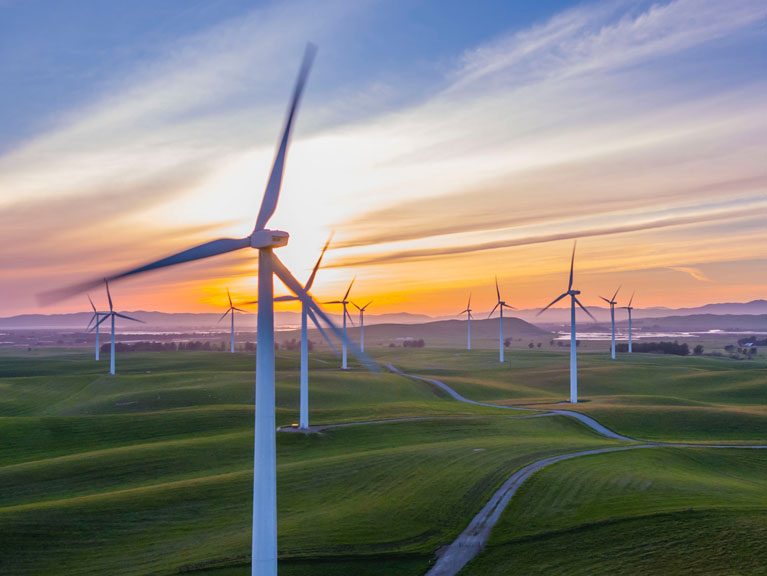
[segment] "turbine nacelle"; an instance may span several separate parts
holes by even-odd
[[[263,248],[273,248],[287,246],[290,234],[284,231],[264,229],[255,231],[250,235],[250,243],[251,247],[256,249]]]
[[[579,295],[581,293],[579,290],[575,290],[571,289],[572,290],[568,290],[568,291],[566,294],[573,296]]]

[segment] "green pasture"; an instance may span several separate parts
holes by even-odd
[[[651,448],[596,455],[560,462],[537,473],[520,488],[496,526],[487,547],[464,571],[468,576],[518,574],[628,575],[682,574],[708,575],[731,574],[767,574],[767,450],[697,448],[693,449]]]

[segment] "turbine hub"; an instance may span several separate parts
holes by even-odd
[[[252,248],[272,248],[281,247],[287,245],[289,237],[288,233],[283,231],[263,229],[265,230],[258,230],[253,232],[250,239]]]
[[[573,296],[578,295],[581,293],[579,290],[571,290],[567,292],[569,293],[568,294]]]

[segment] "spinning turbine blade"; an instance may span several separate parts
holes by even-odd
[[[320,266],[324,254],[328,248],[333,236],[332,232],[324,246],[318,259],[308,280],[305,286],[305,290],[308,291],[310,290],[312,286],[317,272]]]
[[[614,302],[617,295],[621,287],[621,285],[619,285],[618,290],[617,288],[611,300],[612,301]]]
[[[596,318],[583,306],[577,298],[574,298],[575,301],[582,310],[590,317],[596,322]]]
[[[501,303],[497,303],[491,311],[488,316],[488,320],[489,319],[498,307],[500,304]]]
[[[351,289],[353,285],[355,280],[356,280],[356,276],[355,276],[350,284],[344,297],[342,301],[342,303],[346,301],[349,295]]]
[[[229,303],[231,309],[233,306],[233,305],[229,289],[227,287],[227,294]]]
[[[317,316],[322,319],[338,338],[343,341],[346,340],[350,350],[363,364],[369,370],[376,373],[380,372],[379,366],[351,340],[345,338],[343,333],[330,319],[307,292],[302,288],[300,284],[279,259],[276,255],[272,255],[274,272],[280,279],[307,307],[312,309]]]
[[[235,307],[232,307],[232,310],[238,311],[244,313],[248,314],[248,311]]]
[[[113,310],[113,305],[109,288],[108,280],[104,279],[105,284],[109,303],[109,308],[111,313]]]
[[[345,313],[348,319],[352,326],[355,326],[354,322],[349,312],[348,311],[346,308]]]
[[[633,298],[635,294],[635,292],[632,292],[632,295],[628,304],[628,307],[631,307],[632,301],[633,303]]]
[[[309,308],[307,308],[307,313],[310,318],[326,342],[330,347],[336,356],[340,355],[339,354],[338,350],[329,338],[327,334],[319,322],[316,316],[313,311]]]
[[[566,292],[558,297],[549,304],[544,308],[539,311],[536,315],[537,316],[541,315],[544,311],[551,307],[554,304],[568,295]]]
[[[373,300],[369,301],[365,306],[362,307],[363,312],[371,303],[372,305]]]
[[[97,312],[97,310],[90,296],[88,294],[88,299],[93,310],[94,314],[98,313]]]
[[[573,280],[574,258],[576,248],[577,244],[577,240],[575,240],[573,249],[572,253],[571,262],[570,274],[569,279],[568,290],[569,292],[572,288]]]
[[[469,300],[468,298],[467,310],[470,310],[470,306],[471,298],[472,294],[470,292]]]
[[[107,320],[110,316],[109,314],[105,314],[100,320],[98,320],[96,324],[88,330],[88,334],[96,330],[103,322]]]
[[[220,323],[231,311],[231,307],[230,309],[226,309],[228,310],[221,316],[217,322],[218,323]]]
[[[606,302],[606,303],[611,304],[611,301],[608,299],[602,296],[599,296],[600,298]]]
[[[113,313],[114,316],[133,321],[141,323],[146,323],[145,321],[134,318],[123,314],[117,313]]]
[[[355,304],[357,303],[351,302],[351,304],[359,310],[361,311],[362,309],[357,305]]]
[[[498,284],[497,275],[495,278],[495,283],[497,294],[497,298],[500,303],[501,298]]]
[[[275,157],[272,169],[264,194],[254,230],[255,231],[263,230],[276,209],[281,186],[287,149],[289,144],[293,122],[310,69],[317,49],[313,44],[307,44],[302,64],[300,69],[279,147]]]

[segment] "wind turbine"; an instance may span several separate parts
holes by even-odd
[[[231,313],[231,326],[230,349],[230,353],[235,353],[235,341],[234,318],[235,314],[233,313],[236,311],[247,313],[246,311],[239,308],[233,306],[231,297],[228,287],[227,289],[227,294],[229,303],[229,307],[225,313],[221,317],[218,322],[221,322],[227,315]]]
[[[488,316],[488,320],[497,309],[499,309],[500,318],[499,339],[499,360],[502,364],[504,361],[504,345],[503,322],[503,308],[516,309],[502,301],[499,289],[498,282],[496,276],[495,281],[497,296],[497,303]]]
[[[300,368],[300,403],[299,428],[305,430],[309,428],[308,407],[308,350],[307,317],[311,318],[315,326],[321,334],[333,351],[337,353],[336,349],[328,337],[311,308],[302,300],[301,331]],[[329,238],[324,247],[304,288],[307,293],[311,288],[323,257],[330,243]],[[274,302],[294,301],[301,299],[296,296],[286,295],[274,298]],[[253,301],[248,304],[257,304],[259,301]]]
[[[114,275],[109,279],[114,280],[165,267],[202,259],[246,248],[258,249],[258,325],[255,413],[253,521],[252,526],[252,576],[277,576],[277,542],[275,408],[275,381],[273,279],[274,274],[346,343],[346,338],[316,303],[274,253],[273,249],[288,244],[288,232],[265,229],[277,206],[291,129],[302,91],[316,51],[314,45],[309,45],[304,57],[270,176],[268,180],[254,229],[248,236],[241,238],[223,238],[211,241],[137,268]],[[51,302],[89,289],[99,282],[91,281],[41,296],[44,302]],[[377,365],[352,344],[352,351],[369,369],[376,370]]]
[[[615,306],[616,302],[615,299],[620,289],[620,285],[610,300],[601,296],[599,297],[610,305],[612,334],[611,339],[611,356],[614,361],[616,357],[615,352]]]
[[[343,307],[343,325],[342,329],[344,335],[342,347],[342,369],[347,370],[347,347],[346,338],[347,316],[352,325],[354,325],[352,318],[348,311],[347,305],[349,304],[348,296],[356,278],[354,277],[349,286],[342,300],[332,301],[326,302],[326,304],[341,304]]]
[[[107,313],[98,311],[89,295],[88,294],[88,299],[93,310],[93,314],[90,320],[86,329],[88,333],[91,331],[90,328],[94,321],[98,324],[99,318],[103,315],[109,314]],[[100,331],[97,326],[95,332],[96,336],[95,345],[95,360],[99,362],[100,356]]]
[[[570,402],[574,404],[577,403],[577,360],[576,349],[577,345],[576,336],[576,327],[575,304],[577,303],[589,317],[595,320],[594,316],[586,309],[576,297],[581,291],[572,289],[573,281],[574,258],[577,241],[576,241],[573,248],[568,288],[566,292],[562,294],[536,314],[538,316],[558,301],[568,296],[571,296],[571,332],[570,355]]]
[[[144,321],[137,319],[118,313],[113,310],[113,304],[109,288],[108,279],[105,278],[104,281],[106,288],[109,304],[109,312],[101,313],[102,318],[96,322],[91,331],[95,330],[98,334],[100,324],[104,322],[107,318],[111,318],[111,336],[110,359],[110,374],[115,376],[115,318],[118,317],[137,322],[144,323]]]
[[[634,308],[631,306],[635,292],[633,292],[628,305],[622,308],[628,310],[628,353],[632,353],[632,316],[631,312]]]
[[[467,350],[471,350],[471,327],[472,311],[470,307],[471,297],[471,292],[470,294],[466,309],[458,314],[459,316],[465,313],[467,314]]]
[[[365,305],[361,307],[353,302],[350,303],[354,306],[359,310],[360,318],[360,347],[364,352],[364,313],[367,307],[372,304],[372,300]]]

